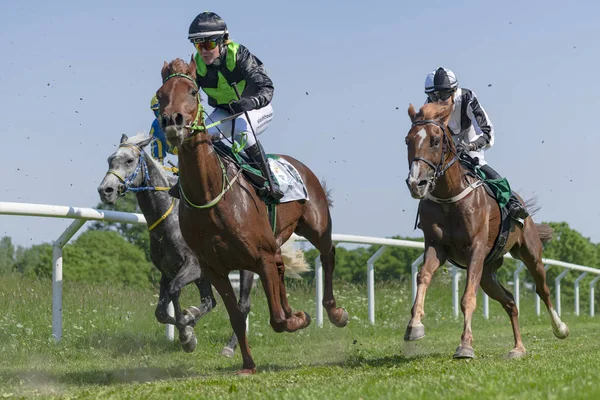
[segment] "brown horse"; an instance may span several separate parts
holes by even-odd
[[[486,257],[493,247],[500,228],[501,220],[500,210],[496,200],[487,194],[479,179],[469,174],[467,170],[457,159],[457,151],[447,125],[452,108],[433,103],[424,105],[417,114],[411,103],[408,110],[412,126],[406,137],[410,173],[406,181],[413,198],[420,199],[419,215],[425,243],[424,263],[417,279],[417,293],[404,339],[408,341],[417,340],[425,336],[424,326],[421,321],[424,315],[424,301],[427,288],[436,270],[449,259],[460,265],[466,266],[467,273],[466,288],[460,305],[464,316],[464,326],[460,345],[454,354],[454,358],[473,358],[471,319],[476,306],[476,296],[479,286],[492,298],[500,303],[508,314],[513,328],[515,345],[508,355],[510,359],[524,356],[526,352],[522,342],[518,322],[518,311],[512,294],[497,281],[496,272],[503,263],[502,255],[509,251],[513,257],[523,261],[535,281],[537,293],[545,304],[550,315],[554,334],[559,338],[566,338],[569,332],[567,326],[561,321],[552,304],[542,261],[542,243],[551,240],[553,230],[547,225],[535,224],[530,216],[526,219],[522,227],[513,221],[507,241],[500,256],[484,264]]]
[[[229,270],[246,269],[259,274],[268,301],[271,327],[277,332],[291,332],[308,327],[311,318],[304,311],[293,312],[287,300],[284,279],[285,268],[279,248],[294,232],[306,238],[318,249],[325,272],[325,290],[323,302],[331,322],[340,328],[348,324],[348,313],[342,308],[338,308],[333,294],[332,281],[335,259],[335,248],[332,242],[331,231],[330,202],[324,189],[312,171],[302,163],[288,156],[282,156],[296,167],[307,188],[309,200],[285,203],[277,206],[275,234],[270,226],[266,206],[235,164],[227,159],[218,156],[204,126],[199,90],[195,82],[196,66],[193,58],[189,65],[179,58],[162,67],[163,86],[157,91],[163,128],[169,142],[178,147],[181,195],[183,199],[180,203],[180,226],[185,240],[199,258],[209,280],[220,294],[229,314],[232,327],[239,340],[243,361],[242,374],[256,373],[256,369],[247,340],[245,320],[236,303],[235,295],[228,277]]]

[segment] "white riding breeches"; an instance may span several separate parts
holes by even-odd
[[[233,119],[208,129],[209,134],[213,140],[220,140],[225,136],[231,138],[232,134],[232,126],[234,129],[232,138],[240,144],[245,143],[244,149],[256,144],[255,139],[244,113],[234,120],[235,124],[232,124]],[[253,128],[256,135],[258,135],[265,131],[273,118],[273,109],[270,104],[263,108],[249,111],[248,114]],[[211,114],[207,117],[206,122],[207,125],[218,121],[231,115],[230,113],[220,108],[215,108]]]

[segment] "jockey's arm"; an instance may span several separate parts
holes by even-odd
[[[485,111],[479,103],[477,98],[472,91],[472,96],[466,108],[466,112],[473,125],[478,137],[473,143],[475,143],[478,149],[490,148],[494,143],[494,129],[490,119]]]
[[[272,100],[274,89],[273,82],[267,74],[265,69],[263,63],[246,48],[244,46],[240,45],[237,56],[237,65],[240,70],[242,75],[246,81],[253,84],[257,89],[257,94],[251,97],[252,100],[255,104],[257,110],[268,105]]]

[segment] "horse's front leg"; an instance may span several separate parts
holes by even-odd
[[[240,289],[238,307],[244,316],[246,320],[250,311],[250,295],[254,280],[254,272],[246,270],[240,270]],[[236,348],[238,344],[238,339],[234,331],[230,338],[229,342],[222,350],[220,354],[226,357],[233,357]]]
[[[438,269],[446,260],[446,256],[445,252],[441,246],[435,247],[427,244],[424,254],[424,263],[417,276],[417,294],[411,312],[411,319],[408,324],[404,338],[405,341],[413,341],[421,339],[425,336],[425,331],[424,326],[421,321],[424,316],[424,302],[427,289],[434,274]]]
[[[472,347],[473,337],[471,327],[472,316],[476,306],[476,300],[477,292],[479,288],[481,280],[486,252],[486,246],[483,244],[479,245],[475,243],[486,243],[485,239],[479,240],[475,237],[467,267],[467,275],[465,291],[462,298],[461,305],[461,309],[464,315],[464,325],[463,332],[461,336],[461,343],[454,354],[453,358],[474,358],[474,351]]]
[[[158,322],[164,324],[169,324],[176,325],[175,317],[174,318],[168,314],[168,305],[171,300],[169,294],[169,281],[163,274],[160,281],[159,298],[155,312],[155,316]]]

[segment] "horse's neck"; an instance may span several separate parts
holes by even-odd
[[[161,217],[170,206],[172,200],[166,191],[143,190],[135,193],[141,210],[147,220],[151,223],[155,220]],[[167,179],[151,160],[146,162],[148,172],[149,180],[146,184],[156,187],[166,187],[170,186]],[[145,152],[144,157],[148,160],[150,156]]]
[[[466,188],[468,184],[465,178],[466,170],[460,165],[460,161],[456,159],[453,164],[447,169],[443,175],[438,178],[435,188],[432,192],[432,196],[439,198],[451,198],[461,193]]]
[[[190,139],[188,143],[182,146],[180,151],[178,152],[180,181],[186,197],[193,203],[197,205],[203,205],[213,200],[221,193],[223,186],[223,171],[217,154],[206,135],[198,134]]]

